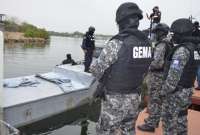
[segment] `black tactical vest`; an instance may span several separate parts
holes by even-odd
[[[155,48],[154,48],[152,53],[152,57],[154,57],[154,53],[156,46],[157,46],[162,43],[166,44],[165,45],[165,56],[164,54],[165,63],[167,61],[167,57],[171,51],[173,47],[173,45],[170,41],[166,41],[165,39],[163,40],[162,40],[158,42],[155,44]],[[159,69],[156,69],[150,71],[160,72],[164,72],[164,65],[163,68]],[[166,63],[163,64],[166,65]]]
[[[148,40],[142,40],[133,35],[129,35],[123,39],[123,43],[118,53],[118,59],[107,71],[105,76],[106,76],[105,82],[104,82],[107,93],[120,93],[124,94],[133,93],[138,93],[140,92],[138,88],[142,83],[144,74],[147,72],[152,59],[152,50]]]
[[[166,58],[170,51],[173,47],[173,45],[170,41],[162,40],[158,42],[155,44],[155,47],[160,44],[163,43],[164,43],[166,47],[165,58]]]
[[[198,65],[196,64],[200,62],[199,61],[194,54],[195,54],[197,47],[195,44],[191,43],[187,42],[189,43],[184,43],[180,44],[173,48],[170,54],[167,59],[168,63],[167,61],[165,72],[165,76],[166,78],[170,67],[170,65],[172,62],[172,58],[174,53],[178,48],[182,47],[186,47],[190,52],[190,56],[189,60],[186,64],[186,65],[183,70],[183,72],[180,79],[178,83],[178,86],[180,86],[184,88],[191,88],[193,85],[195,80],[197,68]]]
[[[82,46],[83,48],[88,50],[88,51],[92,50],[92,52],[95,48],[95,42],[94,35],[91,35],[87,32],[84,36],[84,38],[82,42]]]

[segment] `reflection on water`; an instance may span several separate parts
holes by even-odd
[[[66,53],[71,53],[73,59],[77,61],[79,60],[83,60],[83,53],[80,46],[83,39],[76,38],[56,37],[51,37],[49,44],[25,44],[19,43],[9,44],[5,44],[4,49],[4,78],[8,78],[34,74],[39,73],[43,73],[51,71],[54,66],[61,63],[64,58],[65,60]],[[80,120],[86,119],[90,119],[92,121],[97,121],[100,108],[100,103],[98,102],[91,106],[87,105],[84,105],[80,107],[67,112],[62,113],[29,125],[22,127],[18,128],[27,135],[35,134],[39,134],[43,133],[48,132],[52,135],[84,135],[88,134],[95,135],[95,123],[90,121],[87,125],[87,122],[82,122],[82,124]],[[74,123],[74,121],[79,121],[79,125],[71,126],[68,124]],[[103,45],[103,41],[98,41],[99,46]],[[82,125],[82,129],[81,126]]]

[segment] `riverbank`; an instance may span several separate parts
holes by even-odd
[[[25,43],[30,44],[34,43],[41,44],[45,44],[47,41],[47,39],[41,38],[36,38],[26,37],[25,38],[24,33],[18,32],[4,32],[4,42],[7,43]]]

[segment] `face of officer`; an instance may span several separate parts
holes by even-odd
[[[67,59],[71,59],[71,55],[69,54],[66,55]]]
[[[122,30],[129,28],[132,28],[137,29],[139,25],[139,17],[136,15],[131,15],[119,23],[119,29]]]
[[[197,22],[195,25],[194,23],[194,27],[197,31],[199,28],[199,24]]]
[[[135,15],[132,15],[128,20],[129,28],[138,28],[139,24],[139,17]]]
[[[189,19],[185,18],[182,18],[175,20],[172,24],[170,29],[172,30],[170,31],[174,33],[172,37],[172,40],[176,43],[182,43],[183,39],[188,37],[192,36],[192,31],[194,30],[194,26],[192,22]]]
[[[89,31],[89,34],[92,35],[94,34],[94,31]]]
[[[89,27],[88,33],[91,35],[93,35],[95,31],[95,28],[93,27]]]

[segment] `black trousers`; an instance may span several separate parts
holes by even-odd
[[[87,51],[85,54],[85,56],[84,60],[85,58],[84,63],[85,68],[84,71],[87,72],[88,72],[90,68],[91,62],[92,64],[93,51],[89,51],[91,50]]]

